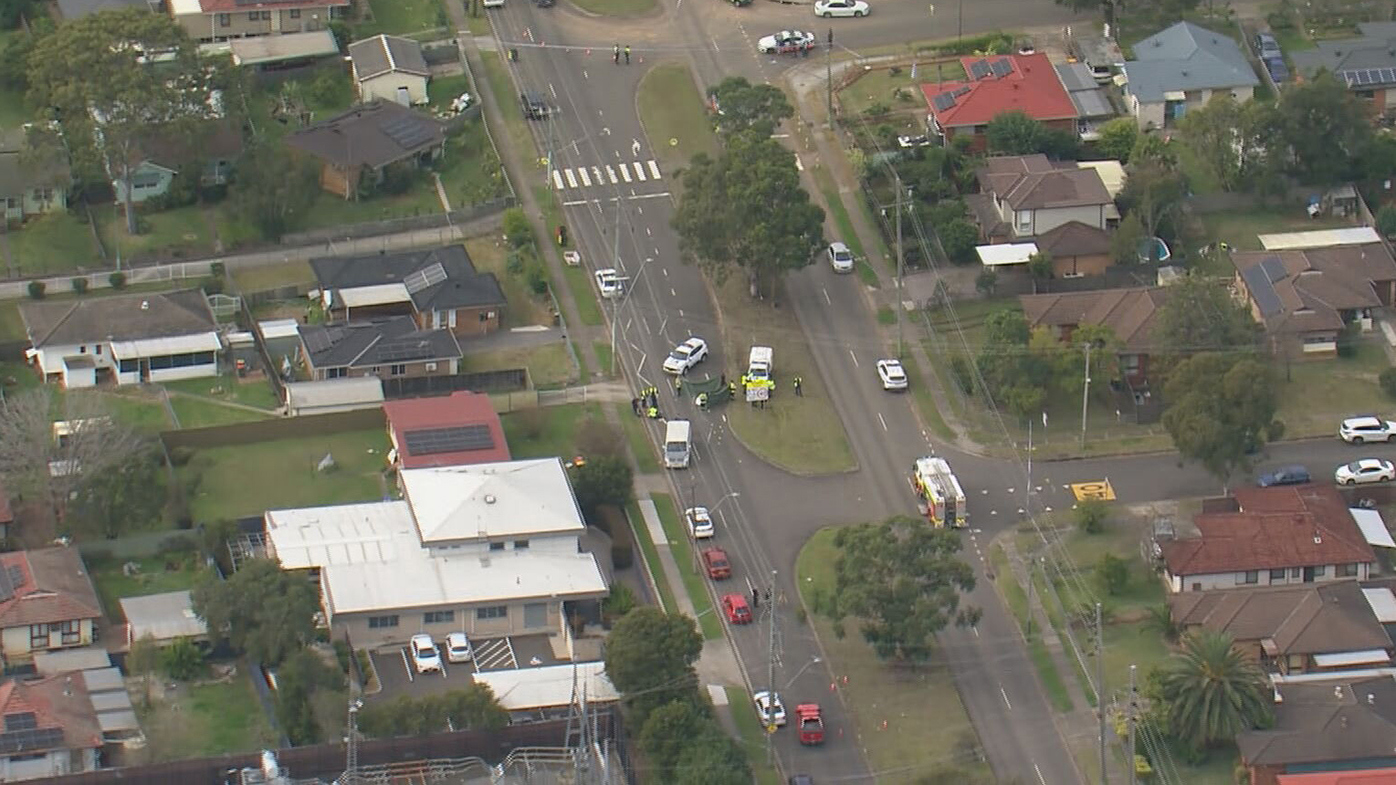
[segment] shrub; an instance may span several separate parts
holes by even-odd
[[[1360,336],[1360,324],[1353,322],[1346,325],[1338,337],[1336,343],[1336,354],[1342,358],[1351,358],[1356,354],[1357,346]]]
[[[161,668],[167,676],[175,680],[186,681],[198,676],[202,671],[204,664],[203,652],[187,637],[182,637],[177,639],[162,650],[160,656]]]
[[[169,451],[169,459],[171,464],[176,467],[182,467],[188,464],[195,452],[192,448],[184,446],[176,446]]]
[[[1375,217],[1376,223],[1376,227],[1383,236],[1390,237],[1396,236],[1396,205],[1388,204],[1382,206],[1378,211]]]
[[[524,212],[521,208],[514,207],[506,210],[503,215],[502,224],[506,240],[513,248],[520,248],[532,244],[534,240],[532,227]]]
[[[1109,512],[1106,502],[1099,499],[1088,499],[1079,503],[1075,512],[1077,526],[1084,532],[1090,534],[1096,534],[1103,531],[1108,520]]]
[[[71,279],[70,283],[73,291],[78,294],[83,294],[87,292],[89,283],[85,276],[78,276]]]
[[[1383,370],[1379,375],[1378,380],[1383,391],[1392,398],[1396,398],[1396,367],[1392,367]]]
[[[27,287],[27,291],[30,298],[36,300],[41,300],[45,297],[46,291],[46,284],[41,281],[31,281]]]
[[[533,293],[540,296],[545,295],[548,291],[548,279],[546,270],[540,262],[529,266],[527,273],[527,282],[530,289]]]
[[[609,595],[603,602],[603,608],[606,613],[613,618],[619,618],[624,616],[637,606],[637,601],[634,592],[625,584],[616,583],[611,586]]]
[[[113,289],[119,290],[124,289],[127,283],[127,277],[125,273],[120,271],[114,271],[108,277],[108,282]]]
[[[213,262],[210,266],[210,276],[214,278],[221,279],[226,278],[226,266],[224,262]]]

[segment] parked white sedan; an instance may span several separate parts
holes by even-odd
[[[817,0],[814,4],[815,15],[823,18],[840,17],[861,17],[867,15],[870,11],[870,5],[862,0]]]
[[[618,272],[613,268],[606,268],[595,271],[594,276],[601,298],[612,299],[620,297],[624,291],[624,284]]]
[[[422,633],[411,636],[409,645],[411,656],[416,672],[420,674],[431,672],[440,672],[442,668],[440,653],[430,635]]]
[[[785,725],[787,721],[785,709],[778,693],[767,691],[759,691],[752,696],[759,717],[763,725],[768,727],[772,726],[781,727]]]
[[[473,659],[473,651],[467,636],[464,632],[453,632],[448,635],[446,644],[447,658],[450,663],[459,663],[468,662]]]
[[[706,358],[708,351],[706,342],[700,337],[694,336],[687,339],[674,348],[665,359],[662,366],[664,371],[671,374],[682,375]]]
[[[884,390],[891,391],[902,391],[908,389],[908,378],[901,363],[895,359],[879,359],[876,364],[877,372]]]
[[[1365,458],[1338,467],[1335,473],[1335,482],[1341,485],[1349,485],[1373,483],[1396,480],[1396,469],[1390,461],[1373,458]]]
[[[811,32],[793,31],[782,31],[775,34],[762,37],[758,42],[758,51],[763,54],[772,53],[797,53],[814,49],[816,38],[815,34]]]

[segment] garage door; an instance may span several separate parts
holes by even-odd
[[[524,626],[528,628],[547,627],[547,607],[546,603],[527,603],[524,607]]]

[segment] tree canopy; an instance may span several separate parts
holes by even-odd
[[[641,726],[649,711],[679,698],[687,698],[695,694],[696,677],[693,667],[702,649],[702,639],[692,618],[681,614],[668,614],[654,607],[644,606],[630,611],[615,624],[607,640],[606,653],[606,671],[616,689],[625,697]]]
[[[1177,168],[1156,157],[1149,156],[1136,145],[1125,186],[1118,198],[1119,206],[1125,214],[1137,218],[1146,238],[1163,235],[1176,236],[1176,231],[1162,232],[1162,226],[1175,224],[1181,212],[1187,189],[1185,179]],[[1149,243],[1151,257],[1155,254],[1156,244]],[[1149,262],[1158,262],[1151,258]]]
[[[451,729],[496,730],[508,725],[508,712],[499,702],[488,685],[476,682],[462,688],[418,698],[403,694],[391,700],[372,703],[360,710],[358,723],[360,731],[371,738],[387,738],[422,735],[447,731]]]
[[[867,523],[840,530],[834,541],[840,552],[835,564],[834,617],[853,616],[859,620],[862,635],[880,658],[918,661],[930,658],[935,634],[949,624],[970,625],[978,621],[979,609],[960,606],[960,595],[975,588],[974,570],[957,556],[963,543],[955,531],[933,527],[923,519],[896,515],[879,524]]]
[[[275,559],[249,559],[224,581],[210,573],[192,592],[193,609],[205,622],[211,634],[225,636],[235,650],[267,665],[275,665],[313,639],[319,603],[315,586],[301,573],[284,571]]]
[[[1270,166],[1272,149],[1275,145],[1275,130],[1280,123],[1276,110],[1270,102],[1254,101],[1238,102],[1227,93],[1218,93],[1204,106],[1188,111],[1179,125],[1179,136],[1193,152],[1201,164],[1216,180],[1223,190],[1233,191],[1254,180]]]
[[[986,139],[990,152],[1012,155],[1022,155],[1042,153],[1052,158],[1072,158],[1079,151],[1079,139],[1074,134],[1045,126],[1022,111],[1013,110],[1000,113],[989,122],[986,129]]]
[[[1348,180],[1358,173],[1355,168],[1374,136],[1369,116],[1361,101],[1330,73],[1325,71],[1313,78],[1288,86],[1280,95],[1275,114],[1293,173],[1306,183],[1332,184]]]
[[[783,91],[776,86],[765,84],[752,84],[745,77],[733,76],[724,79],[708,91],[720,109],[718,128],[719,133],[726,136],[747,131],[754,131],[768,137],[781,122],[793,116],[794,110]]]
[[[1239,733],[1268,724],[1271,719],[1269,687],[1261,669],[1235,646],[1229,636],[1209,630],[1199,630],[1183,637],[1181,649],[1161,670],[1159,683],[1165,704],[1162,708],[1170,733],[1197,750],[1217,742],[1229,742]]]
[[[1166,300],[1159,306],[1151,334],[1151,342],[1157,347],[1156,356],[1165,359],[1165,368],[1178,358],[1200,351],[1232,351],[1257,347],[1259,329],[1249,310],[1233,296],[1225,282],[1196,275],[1188,275],[1168,287]]]
[[[263,239],[276,240],[295,227],[319,194],[319,171],[312,160],[293,158],[286,146],[275,141],[265,140],[253,145],[240,159],[236,174],[228,192],[229,204],[234,215],[258,231]]]
[[[1140,133],[1137,121],[1132,117],[1117,117],[1101,125],[1098,132],[1099,136],[1095,143],[1096,149],[1106,158],[1118,160],[1123,164],[1128,164],[1130,156]]]
[[[1081,325],[1074,331],[1071,343],[1063,343],[1051,329],[1031,330],[1022,311],[1015,308],[1006,308],[990,314],[986,320],[986,337],[975,362],[991,396],[1019,417],[1038,417],[1051,396],[1079,392],[1085,368],[1084,343],[1092,344],[1091,362],[1092,376],[1114,380],[1119,375],[1118,360],[1121,344],[1110,328],[1100,325]]]
[[[584,515],[590,518],[598,506],[606,504],[622,506],[630,500],[633,492],[633,472],[628,462],[622,458],[613,456],[602,456],[588,459],[585,464],[573,471],[572,484],[578,504]]]
[[[1162,420],[1176,448],[1184,458],[1197,461],[1224,483],[1239,469],[1248,465],[1251,456],[1267,441],[1278,436],[1284,427],[1275,418],[1278,408],[1276,384],[1271,367],[1246,355],[1202,353],[1182,362],[1168,374],[1165,390],[1166,407]]]
[[[82,533],[113,539],[128,531],[151,527],[151,523],[160,521],[166,497],[166,479],[161,457],[152,444],[144,443],[134,448],[125,461],[89,478],[79,485],[72,498],[70,514],[65,523],[73,525]]]

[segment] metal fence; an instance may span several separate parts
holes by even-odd
[[[443,395],[462,390],[491,393],[508,392],[527,389],[528,385],[527,369],[506,369],[502,370],[447,375],[401,378],[387,378],[382,380],[385,398],[392,399]]]

